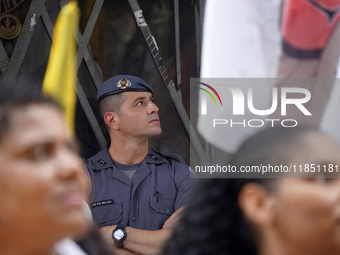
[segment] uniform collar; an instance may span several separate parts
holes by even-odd
[[[164,156],[157,152],[152,149],[149,149],[148,153],[145,159],[146,164],[147,163],[154,164],[161,164],[165,162],[166,162],[166,160]]]
[[[94,170],[102,170],[110,168],[115,167],[115,166],[111,157],[109,153],[108,146],[104,147],[101,152],[97,154],[95,159],[95,163],[93,167]],[[146,163],[153,164],[161,164],[165,162],[166,162],[166,160],[164,156],[157,152],[151,149],[149,149],[148,153],[145,158],[144,160]]]
[[[93,168],[95,170],[102,170],[114,167],[114,164],[109,153],[108,149],[109,145],[108,145],[100,151],[96,156],[94,162],[95,160]]]

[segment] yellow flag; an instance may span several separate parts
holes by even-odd
[[[76,46],[75,35],[78,28],[79,20],[79,9],[76,1],[70,1],[67,5],[63,6],[58,16],[54,29],[53,39],[47,68],[43,83],[43,94],[50,96],[60,104],[64,108],[67,127],[69,136],[74,134],[74,121],[76,101],[76,94],[75,90],[76,86]]]

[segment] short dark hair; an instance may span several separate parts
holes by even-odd
[[[106,112],[114,112],[118,114],[119,116],[121,113],[121,107],[123,103],[125,100],[125,96],[124,96],[126,92],[125,93],[121,93],[110,95],[102,99],[99,103],[99,110],[102,117],[103,119]],[[105,124],[106,127],[109,131],[109,127]]]
[[[1,140],[10,127],[10,120],[14,110],[22,107],[26,107],[33,104],[45,104],[53,106],[61,110],[61,107],[54,101],[51,98],[43,96],[41,89],[42,88],[41,84],[26,80],[22,79],[15,82],[0,81],[0,140]]]
[[[305,142],[304,135],[314,132],[321,133],[317,128],[310,126],[304,126],[303,125],[293,128],[277,127],[264,129],[250,137],[239,147],[230,160],[232,165],[238,166],[245,165],[251,166],[252,165],[259,165],[263,163],[270,163],[275,165],[286,164],[290,163],[291,158],[299,151],[303,150],[304,144]]]
[[[99,109],[102,117],[104,116],[106,112],[114,112],[118,114],[119,115],[121,111],[121,107],[123,103],[125,100],[125,93],[120,93],[112,95],[106,97],[99,102]]]

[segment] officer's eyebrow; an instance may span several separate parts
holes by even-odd
[[[154,98],[154,96],[152,95],[150,96],[142,96],[138,97],[132,101],[134,102],[132,103],[137,103],[139,101],[144,100],[149,98],[151,100],[155,99]]]
[[[137,97],[135,100],[135,101],[142,100],[148,98],[145,96],[139,96],[141,97]]]
[[[141,97],[137,97],[137,98],[133,100],[133,103],[135,103],[141,100],[144,100],[148,97],[144,96],[139,96]]]

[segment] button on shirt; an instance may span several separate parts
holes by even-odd
[[[171,157],[167,157],[151,149],[141,164],[134,177],[132,182],[124,173],[119,170],[113,162],[108,152],[108,148],[105,148],[97,154],[87,160],[87,167],[91,177],[92,183],[91,206],[94,220],[100,227],[121,224],[144,230],[154,230],[161,229],[164,223],[176,210],[185,205],[190,187],[193,181],[190,177],[190,168],[184,163]]]

